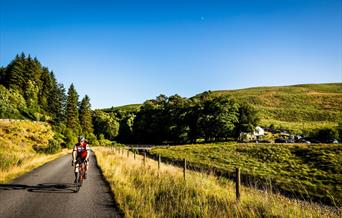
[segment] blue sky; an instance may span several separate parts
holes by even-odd
[[[18,1],[0,0],[0,65],[5,66],[19,53],[24,52],[38,58],[46,66],[56,74],[57,79],[67,87],[73,82],[81,98],[87,93],[90,97],[93,108],[101,108],[134,103],[141,103],[162,93],[167,95],[178,94],[188,97],[207,90],[247,88],[254,86],[266,86],[308,83],[342,82],[342,0],[279,0],[203,1],[169,0],[149,1],[138,0],[106,1],[102,0],[92,1]]]

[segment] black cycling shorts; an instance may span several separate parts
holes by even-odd
[[[84,162],[86,162],[86,158],[78,157],[76,159],[76,165],[77,163],[80,164]]]

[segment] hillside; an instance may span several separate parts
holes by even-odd
[[[310,131],[317,128],[334,127],[340,122],[342,122],[342,83],[332,83],[330,84],[308,84],[288,86],[262,87],[258,87],[234,90],[224,90],[210,91],[214,95],[225,95],[230,96],[241,101],[245,101],[251,104],[257,109],[260,119],[260,125],[265,126],[273,125],[277,128],[283,128],[298,133],[305,131]],[[139,110],[139,103],[132,105],[126,105],[103,110],[107,112],[120,110],[125,111]],[[203,93],[193,96],[198,99]]]
[[[102,109],[102,111],[107,112],[123,111],[130,112],[139,111],[139,110],[141,106],[141,104],[131,104],[127,105],[119,106],[115,107]]]
[[[54,134],[51,128],[51,126],[46,123],[40,122],[35,122],[24,120],[18,120],[0,119],[0,183],[6,182],[16,177],[17,176],[29,171],[38,166],[66,152],[54,154],[45,154],[48,152],[37,152],[49,147],[49,140],[53,138]]]
[[[309,84],[288,86],[270,87],[260,87],[235,90],[227,90],[213,91],[213,95],[226,95],[231,96],[239,100],[249,102],[258,110],[261,121],[261,125],[272,125],[294,130],[308,129],[318,127],[330,127],[335,125],[342,120],[342,83],[334,83],[330,84]]]

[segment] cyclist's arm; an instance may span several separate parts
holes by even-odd
[[[72,156],[74,163],[76,160],[77,152],[76,148],[76,144],[73,149]]]
[[[90,152],[90,148],[88,144],[86,146],[87,155],[86,159],[89,160]]]

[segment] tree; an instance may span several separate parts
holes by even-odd
[[[259,121],[259,117],[257,115],[257,111],[249,104],[245,102],[241,103],[240,103],[239,107],[238,120],[239,120],[236,126],[235,135],[237,138],[241,132],[253,132],[256,126]]]
[[[66,107],[66,126],[71,129],[78,131],[79,131],[80,127],[79,121],[78,104],[78,95],[75,89],[73,84],[71,84],[68,90],[67,102]]]
[[[57,105],[56,106],[56,116],[55,118],[57,122],[64,122],[66,118],[66,108],[67,100],[66,89],[65,89],[63,84],[58,84],[57,87],[57,92],[58,100],[56,100],[60,103]]]
[[[108,114],[105,112],[99,110],[95,110],[93,116],[93,120],[94,132],[99,138],[102,133],[106,139],[114,140],[118,135],[119,131],[119,123],[113,113],[112,114]]]
[[[38,98],[39,88],[34,81],[30,80],[26,83],[25,93],[24,91],[24,97],[26,101],[28,108],[33,112],[38,111],[39,108],[38,103]]]
[[[19,94],[18,90],[8,89],[0,84],[0,118],[21,118],[21,112],[25,110],[26,110],[26,102],[22,95]]]
[[[4,85],[5,84],[6,72],[6,68],[4,67],[0,67],[0,85]]]
[[[80,106],[80,123],[82,130],[83,133],[87,135],[93,132],[92,118],[91,109],[90,99],[86,94],[85,96],[82,100]]]
[[[20,91],[18,92],[22,95],[24,94],[25,84],[26,79],[25,76],[25,56],[22,52],[21,56],[17,55],[16,56],[14,60],[7,66],[6,70],[5,83],[7,88],[11,88]]]
[[[118,137],[118,141],[125,143],[129,143],[133,141],[133,126],[134,120],[136,115],[133,113],[128,113],[124,115],[120,114],[120,116],[122,116],[120,120],[119,130]]]
[[[49,98],[53,95],[49,94],[54,91],[53,88],[53,83],[50,72],[49,71],[47,68],[43,68],[40,79],[41,82],[39,94],[39,103],[42,109],[46,111],[49,111],[49,103],[53,102],[50,100],[49,102]]]
[[[217,141],[226,139],[229,137],[233,136],[235,125],[238,121],[238,104],[233,100],[225,96],[220,96],[218,97],[211,97],[203,98],[203,104],[200,111],[200,116],[198,120],[198,126],[204,137],[206,141]]]

